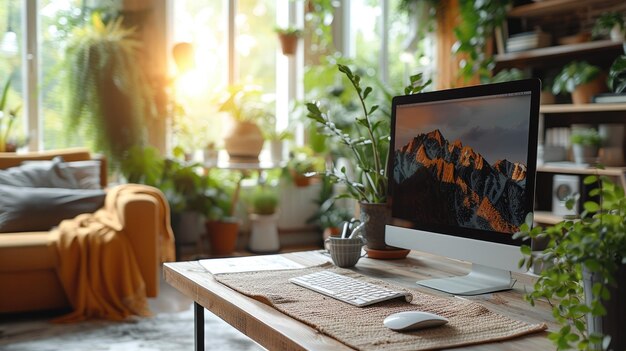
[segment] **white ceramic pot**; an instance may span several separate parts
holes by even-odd
[[[277,225],[278,217],[278,213],[268,215],[250,214],[251,226],[251,233],[248,247],[250,251],[258,253],[265,253],[278,252],[280,248],[280,244]]]

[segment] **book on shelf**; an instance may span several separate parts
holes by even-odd
[[[592,101],[595,103],[626,103],[626,93],[602,93],[594,96]]]

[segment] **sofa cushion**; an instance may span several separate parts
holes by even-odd
[[[63,161],[60,157],[50,161],[42,161],[25,163],[17,167],[8,168],[4,170],[0,170],[0,185],[30,187],[65,188],[78,189],[78,183],[75,177],[68,168],[62,166]]]
[[[83,213],[92,213],[104,205],[105,194],[104,190],[80,189],[48,188],[16,187],[5,185],[0,185],[0,232],[46,231],[59,224],[62,220],[72,218]]]
[[[0,272],[21,271],[52,269],[56,266],[57,260],[57,255],[56,248],[51,240],[52,236],[47,232],[27,232],[25,233],[9,233],[0,235]]]
[[[56,169],[54,167],[62,169],[64,174],[67,174],[75,180],[75,188],[82,189],[100,189],[102,188],[101,184],[100,173],[101,162],[97,160],[89,160],[68,162],[64,162],[61,157],[58,157],[52,160],[26,161],[22,162],[22,166],[32,166],[34,165],[43,168]],[[66,188],[72,188],[68,186],[62,186]]]

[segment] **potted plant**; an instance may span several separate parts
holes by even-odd
[[[296,53],[298,41],[302,34],[302,30],[294,27],[290,27],[282,28],[278,27],[274,29],[277,34],[281,44],[282,51],[284,55],[292,55]]]
[[[66,50],[65,65],[67,69],[67,109],[65,113],[68,118],[70,136],[77,132],[86,133],[94,143],[95,149],[104,152],[115,167],[121,159],[125,151],[136,145],[142,145],[145,140],[145,127],[154,114],[153,91],[144,71],[139,53],[141,43],[136,37],[136,29],[126,28],[122,23],[122,16],[105,24],[98,13],[94,13],[91,18],[91,24],[75,29]]]
[[[615,93],[620,94],[626,92],[626,55],[621,55],[613,62],[610,68],[608,78],[608,87]]]
[[[252,197],[251,202],[251,212],[250,216],[251,224],[251,233],[248,247],[250,251],[260,253],[266,253],[277,252],[280,248],[280,244],[277,225],[278,215],[277,211],[278,205],[278,196],[275,189],[266,185],[262,185],[257,188]]]
[[[532,228],[532,220],[521,226],[521,231],[514,237],[526,239],[540,239],[547,243],[544,251],[532,253],[529,245],[523,245],[520,250],[525,256],[520,263],[520,267],[524,265],[529,269],[537,259],[551,263],[543,268],[534,286],[534,290],[525,296],[532,306],[538,300],[546,299],[551,304],[554,318],[561,328],[551,332],[549,337],[559,349],[575,348],[582,349],[601,349],[622,350],[626,349],[626,336],[623,332],[623,327],[626,323],[626,309],[622,299],[626,294],[626,200],[623,189],[613,183],[606,177],[589,176],[584,179],[584,184],[594,189],[589,192],[590,197],[599,198],[599,201],[586,201],[583,206],[584,210],[578,220],[567,220],[546,228],[538,227]],[[575,198],[568,201],[568,207],[572,208]]]
[[[328,177],[324,175],[322,177],[320,190],[318,198],[314,200],[318,209],[311,217],[307,219],[307,223],[314,224],[322,230],[322,243],[330,236],[338,236],[341,231],[341,227],[343,223],[349,221],[354,214],[346,208],[338,205],[336,197],[334,195],[334,185]]]
[[[324,171],[324,159],[320,156],[315,154],[313,150],[308,146],[300,146],[291,150],[286,166],[289,175],[297,187],[307,187],[319,179],[316,176],[317,172]]]
[[[264,143],[263,133],[257,123],[264,114],[268,113],[262,101],[262,93],[260,89],[253,86],[235,85],[229,87],[227,95],[220,105],[219,112],[228,112],[234,124],[224,139],[224,146],[231,159],[235,161],[254,162],[258,162],[258,158]]]
[[[572,144],[575,162],[581,164],[591,164],[596,163],[598,155],[598,151],[602,141],[602,139],[597,130],[593,128],[586,128],[584,129],[577,129],[573,131],[570,140]]]
[[[308,113],[307,117],[313,120],[341,145],[348,149],[356,166],[357,174],[353,176],[347,173],[345,168],[339,169],[332,168],[327,170],[325,174],[334,182],[343,183],[346,187],[347,193],[339,196],[351,197],[359,202],[361,214],[361,221],[365,223],[364,230],[364,236],[369,250],[381,250],[390,249],[385,245],[384,234],[384,227],[390,220],[390,212],[387,203],[387,185],[388,181],[386,162],[389,149],[389,128],[374,114],[379,110],[379,105],[367,106],[367,98],[372,96],[373,88],[361,85],[361,78],[358,74],[354,74],[348,66],[338,64],[338,68],[347,78],[355,90],[359,100],[359,105],[362,109],[354,124],[359,130],[357,136],[353,136],[338,127],[327,113],[322,112],[317,103],[307,103]],[[405,89],[406,95],[421,92],[431,81],[421,84],[421,74],[410,77],[411,84]]]
[[[594,37],[606,35],[608,33],[611,40],[618,42],[623,42],[625,38],[625,22],[623,14],[616,12],[606,12],[599,16],[595,22],[592,30],[592,34]]]
[[[568,92],[572,94],[572,100],[574,104],[583,104],[590,103],[593,96],[603,91],[604,87],[604,83],[601,77],[601,71],[599,67],[590,64],[585,61],[572,61],[561,70],[559,74],[555,77],[552,87],[552,91],[556,95],[564,92]]]
[[[211,177],[208,180],[209,183],[210,195],[213,200],[205,213],[206,217],[205,226],[210,244],[212,256],[229,256],[236,250],[240,225],[240,220],[234,216],[234,211],[233,186],[228,185],[228,180]]]

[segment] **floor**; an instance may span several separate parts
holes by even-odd
[[[150,351],[193,350],[193,302],[162,281],[159,298],[150,299],[150,305],[155,317],[147,318],[139,318],[126,322],[120,323],[104,321],[95,321],[66,325],[53,324],[49,322],[50,316],[23,316],[15,320],[0,320],[0,351],[85,351],[115,351],[130,350]],[[205,342],[206,350],[240,350],[244,351],[263,350],[262,348],[244,335],[207,311],[205,315]]]

